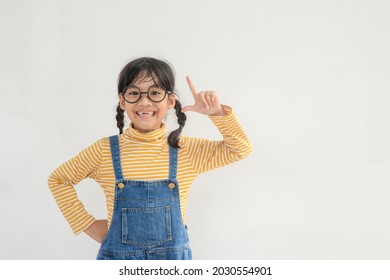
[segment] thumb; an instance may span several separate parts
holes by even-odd
[[[195,107],[193,105],[190,105],[182,107],[182,110],[180,111],[184,112],[182,113],[190,111],[194,111]]]

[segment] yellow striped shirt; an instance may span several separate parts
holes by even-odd
[[[86,211],[82,203],[77,196],[74,186],[85,178],[91,178],[99,183],[105,194],[108,213],[108,226],[112,220],[115,184],[115,175],[112,162],[109,138],[103,137],[83,150],[74,157],[61,165],[53,171],[48,180],[49,187],[62,213],[76,235],[88,228],[96,219]],[[205,139],[181,136],[179,142],[177,179],[179,184],[180,202],[183,221],[185,223],[185,211],[190,187],[197,176],[202,173],[228,164],[246,157],[252,150],[252,146],[241,127],[235,115],[230,107],[223,105],[227,114],[223,116],[208,116],[218,128],[223,137],[223,141],[213,141]],[[119,137],[120,153],[123,176],[125,180],[156,180],[167,179],[169,174],[169,149],[165,124],[160,128],[149,133],[142,133],[130,126]]]

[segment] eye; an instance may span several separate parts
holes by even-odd
[[[128,96],[133,96],[131,97],[137,96],[139,95],[139,91],[137,89],[131,88],[129,89],[128,89],[125,91],[125,95]]]
[[[161,92],[155,91],[151,91],[150,93],[152,96],[156,96],[161,95]]]
[[[125,89],[124,94],[129,97],[131,96],[132,97],[137,97],[140,93],[139,94],[139,89],[137,87],[130,85]]]

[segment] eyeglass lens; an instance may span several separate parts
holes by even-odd
[[[149,99],[155,102],[159,102],[161,101],[165,98],[166,90],[160,85],[154,85],[149,88],[148,92],[144,92],[148,94]],[[139,88],[135,86],[130,85],[126,90],[123,95],[125,100],[131,103],[134,103],[138,101],[141,97],[141,92]]]

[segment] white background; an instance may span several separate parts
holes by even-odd
[[[115,118],[117,101],[116,82],[120,70],[129,60],[142,56],[151,56],[167,60],[174,65],[180,97],[185,106],[193,101],[184,77],[190,74],[198,90],[217,90],[223,104],[231,105],[255,148],[247,159],[200,176],[193,184],[187,209],[187,219],[194,259],[390,259],[389,189],[390,183],[389,78],[390,74],[390,5],[388,1],[308,1],[271,0],[267,1],[233,0],[96,1],[56,0],[24,1],[0,0],[0,169],[0,259],[94,259],[100,245],[84,234],[75,237],[60,212],[47,186],[47,178],[55,168],[100,138],[118,133]],[[86,179],[76,186],[80,198],[95,218],[105,218],[106,214],[103,193],[96,182]],[[221,139],[218,132],[207,117],[189,112],[184,135]],[[177,125],[174,118],[168,118],[173,128]]]

